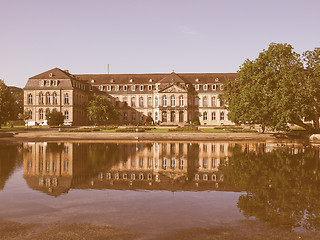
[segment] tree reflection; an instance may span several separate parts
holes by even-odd
[[[238,206],[246,217],[254,216],[261,220],[286,228],[303,227],[310,230],[320,230],[320,200],[319,159],[319,149],[310,147],[296,149],[287,147],[267,152],[262,148],[254,152],[247,152],[242,150],[241,146],[236,145],[229,149],[231,153],[227,165],[221,166],[227,183],[232,184],[246,191],[248,193],[239,197]]]
[[[21,157],[20,152],[21,147],[18,146],[20,145],[10,144],[0,144],[0,189],[1,191],[4,187],[6,182],[10,176],[13,172],[16,166],[20,161],[21,163]]]

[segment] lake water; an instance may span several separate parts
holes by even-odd
[[[189,228],[217,226],[223,224],[233,224],[242,219],[258,219],[279,227],[301,231],[318,231],[320,227],[320,176],[319,147],[297,143],[233,142],[154,142],[146,143],[126,142],[122,143],[70,142],[25,142],[21,143],[0,144],[0,219],[25,223],[48,223],[55,222],[100,224],[152,233],[157,232]]]

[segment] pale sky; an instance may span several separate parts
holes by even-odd
[[[220,72],[236,72],[245,59],[253,59],[272,42],[292,44],[298,54],[320,46],[320,0],[314,0],[158,0],[4,0],[0,0],[0,77],[9,86],[24,87],[28,78],[53,68],[69,69],[71,73],[107,73],[107,64],[110,64],[110,73],[169,73],[174,71],[178,73],[203,72],[209,73]]]

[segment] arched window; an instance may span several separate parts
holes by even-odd
[[[183,107],[184,105],[184,97],[183,96],[179,96],[179,103],[180,107]]]
[[[212,120],[215,121],[216,119],[216,112],[212,112]]]
[[[43,120],[44,115],[43,114],[43,109],[39,109],[39,119],[42,120]]]
[[[164,111],[162,113],[162,122],[167,122],[167,113],[168,112]]]
[[[48,107],[46,110],[46,119],[48,119],[47,115],[50,114],[50,109]]]
[[[131,100],[131,106],[134,107],[136,106],[136,102],[135,97],[132,97]]]
[[[163,107],[166,107],[167,105],[167,97],[165,94],[162,98],[162,103]]]
[[[65,120],[69,120],[69,113],[67,109],[64,113],[65,117]]]
[[[31,93],[28,95],[28,104],[33,104],[33,97]]]
[[[46,94],[46,103],[47,105],[50,104],[50,94],[48,91]]]
[[[39,95],[39,104],[42,104],[40,105],[44,104],[44,97],[42,92],[40,92]]]
[[[158,98],[159,97],[155,97],[155,106],[157,107],[159,103]]]
[[[29,110],[28,113],[28,119],[32,119],[33,116],[31,115],[33,115],[32,110]]]
[[[59,104],[57,102],[57,94],[55,91],[53,94],[53,104],[55,105]]]
[[[152,107],[152,98],[150,97],[148,97],[147,103],[148,101],[147,105],[148,103],[148,107]]]
[[[175,107],[176,104],[175,97],[173,94],[171,97],[171,106],[174,107]]]
[[[203,115],[203,120],[206,120],[204,121],[208,120],[208,116],[207,112],[204,112]]]
[[[140,97],[139,100],[139,106],[142,107],[144,106],[144,101],[143,97]]]
[[[65,104],[69,104],[69,96],[67,92],[65,95],[64,101],[65,99]]]
[[[171,122],[175,122],[175,111],[171,111],[171,120],[170,118]]]
[[[181,111],[179,113],[179,122],[184,122],[184,113],[185,112]]]
[[[220,120],[223,121],[224,119],[224,112],[220,112]]]
[[[203,99],[203,106],[206,107],[208,106],[208,101],[206,96],[204,96]]]
[[[199,98],[197,96],[195,99],[195,106],[199,106]]]
[[[212,98],[212,106],[215,107],[216,105],[216,97],[214,95]]]

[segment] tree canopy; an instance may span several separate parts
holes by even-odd
[[[64,121],[64,117],[62,113],[57,111],[56,109],[53,109],[53,111],[46,114],[46,118],[48,122],[48,125],[51,126],[55,126],[62,125]]]
[[[118,120],[117,119],[119,115],[118,111],[116,111],[112,103],[105,96],[99,95],[94,95],[92,99],[89,101],[87,109],[88,111],[88,116],[90,121],[101,124],[109,123],[113,121]]]
[[[295,124],[311,131],[319,131],[320,93],[320,48],[305,52],[301,55],[295,52],[290,44],[281,44],[271,43],[267,50],[263,50],[255,60],[247,60],[243,63],[238,72],[238,78],[234,81],[229,81],[225,84],[223,94],[219,97],[226,102],[228,111],[228,116],[230,120],[238,124],[259,124],[263,127],[269,127],[276,130],[288,130],[288,124]],[[305,121],[312,121],[313,125],[306,124]]]
[[[12,95],[9,88],[5,85],[4,81],[0,79],[0,125],[6,123],[7,121],[12,119],[14,113],[14,109],[12,106],[14,102]]]

